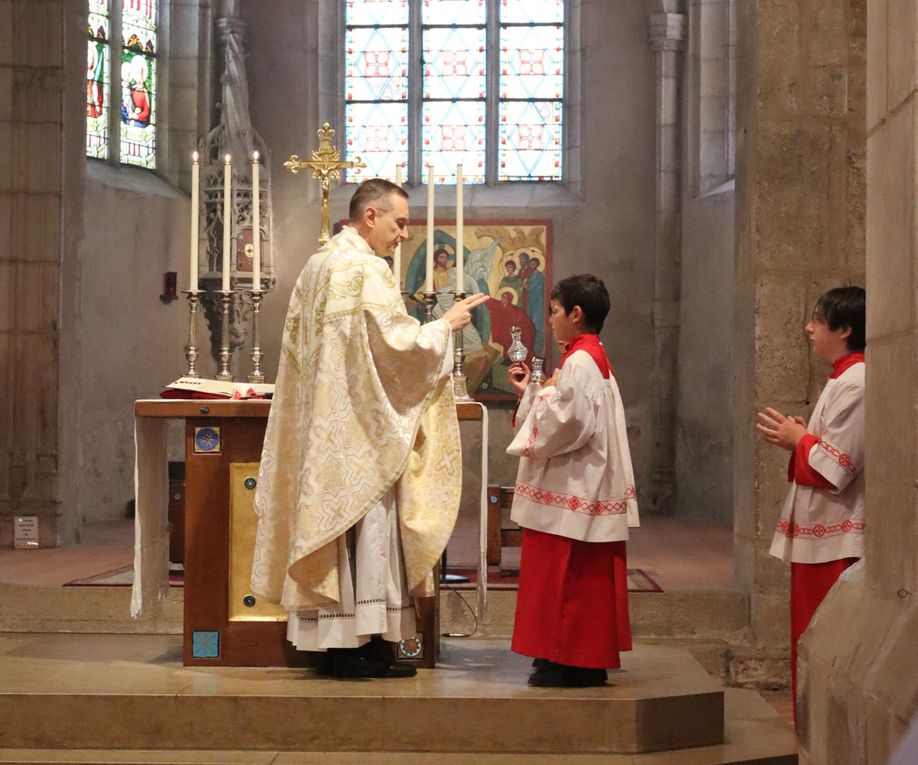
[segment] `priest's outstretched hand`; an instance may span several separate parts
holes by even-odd
[[[482,293],[477,293],[455,303],[444,313],[443,318],[450,324],[452,331],[459,331],[471,322],[471,311],[478,306],[482,304],[487,300],[488,296]]]

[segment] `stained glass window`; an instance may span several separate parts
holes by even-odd
[[[564,50],[563,0],[502,0],[500,21],[500,84],[498,181],[524,180],[555,181],[562,179],[562,122]]]
[[[155,105],[156,83],[156,25],[158,0],[122,0],[121,39],[121,129],[120,154],[121,162],[149,169],[155,168]]]
[[[345,179],[352,182],[371,177],[394,177],[396,164],[407,166],[408,140],[408,82],[409,72],[408,49],[408,0],[347,0],[346,5],[345,112],[347,156],[359,155],[367,167],[358,171],[346,170]]]
[[[562,179],[563,159],[564,32],[565,0],[345,0],[345,112],[347,155],[359,155],[368,166],[358,174],[348,170],[347,181],[376,176],[394,178],[397,164],[405,168],[417,161],[408,176],[418,183],[427,180],[425,166],[432,165],[437,183],[454,182],[456,166],[461,161],[466,182],[557,181]],[[411,43],[421,46],[419,55],[408,50]]]
[[[159,0],[88,0],[87,99],[86,153],[90,158],[107,159],[114,153],[120,162],[149,169],[155,169],[157,16]],[[119,128],[113,149],[111,129],[117,124]],[[112,14],[112,1],[121,4],[120,13]]]
[[[89,0],[86,88],[87,97],[86,104],[87,125],[86,138],[86,156],[101,159],[107,159],[109,154],[109,142],[108,131],[109,109],[110,53],[108,42],[110,38],[110,25],[108,0]]]

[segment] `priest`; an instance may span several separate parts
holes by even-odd
[[[406,313],[396,279],[385,260],[408,235],[408,194],[398,186],[380,178],[361,183],[350,200],[349,224],[309,259],[293,289],[285,323],[275,394],[267,427],[255,500],[258,523],[251,584],[254,595],[282,605],[289,613],[287,637],[298,649],[323,652],[317,672],[338,677],[404,677],[416,673],[413,666],[394,662],[390,643],[415,634],[415,611],[411,598],[434,594],[433,569],[444,549],[456,519],[460,495],[461,459],[457,418],[450,380],[452,333],[469,324],[471,310],[487,298],[479,293],[457,303],[438,320],[422,326]]]

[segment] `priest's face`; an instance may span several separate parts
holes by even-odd
[[[398,244],[402,242],[408,238],[408,217],[409,213],[408,200],[394,192],[380,202],[379,206],[372,205],[367,208],[367,214],[368,232],[367,241],[376,254],[381,257],[392,256]]]

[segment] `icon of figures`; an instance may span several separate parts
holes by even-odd
[[[97,43],[89,40],[87,52],[87,117],[96,118],[101,116],[103,110],[102,63],[103,59]]]
[[[122,75],[123,97],[121,108],[122,119],[126,124],[144,128],[149,125],[151,109],[146,83],[148,71],[148,65],[143,55],[138,54],[122,64]]]

